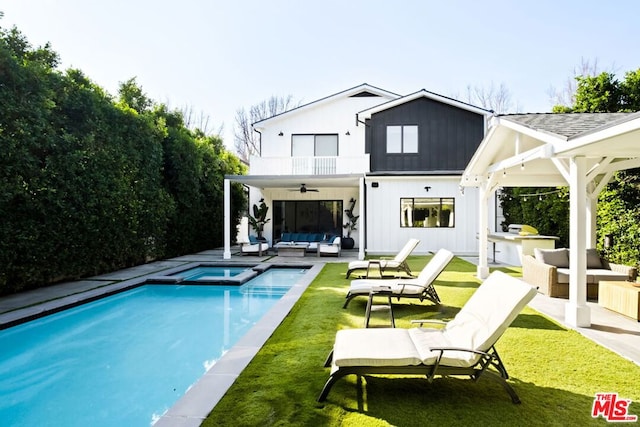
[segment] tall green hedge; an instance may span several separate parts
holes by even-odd
[[[58,281],[102,273],[160,258],[193,252],[222,245],[222,206],[224,174],[244,174],[244,167],[236,157],[226,151],[221,138],[186,129],[181,115],[146,99],[134,81],[124,82],[117,100],[76,70],[58,71],[58,56],[47,46],[34,49],[17,29],[0,30],[0,295],[45,285]],[[233,186],[233,223],[237,222],[245,203],[242,188]]]

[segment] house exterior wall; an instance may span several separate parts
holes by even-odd
[[[371,154],[371,172],[398,171],[463,171],[483,138],[485,129],[485,116],[423,97],[374,114],[367,122],[367,135],[366,152]],[[418,154],[390,154],[386,152],[386,134],[388,125],[418,125]]]
[[[262,130],[261,143],[262,148],[261,157],[291,157],[291,135],[296,134],[338,134],[338,156],[363,156],[365,152],[364,147],[364,125],[356,126],[355,112],[389,101],[389,97],[376,96],[374,97],[353,97],[339,98],[325,102],[320,102],[316,105],[309,105],[298,110],[274,118],[268,121],[268,126]],[[281,131],[284,136],[278,136]],[[347,131],[351,134],[346,135]]]
[[[367,221],[366,232],[366,250],[371,253],[394,254],[411,238],[417,238],[422,241],[413,253],[422,254],[442,248],[446,248],[457,254],[477,254],[478,250],[476,213],[478,209],[478,189],[466,188],[464,196],[459,193],[459,183],[460,177],[456,175],[443,177],[419,176],[396,177],[390,176],[368,176],[366,186]],[[453,197],[455,201],[455,227],[432,228],[401,227],[401,198],[435,198],[438,197]],[[371,187],[374,182],[379,183],[377,188]],[[431,187],[427,193],[425,186]]]

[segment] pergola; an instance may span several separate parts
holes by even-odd
[[[570,194],[570,268],[569,299],[565,307],[565,322],[571,326],[589,327],[591,323],[591,314],[586,302],[586,248],[595,247],[597,201],[598,195],[616,171],[640,167],[640,113],[567,113],[563,114],[521,114],[496,116],[491,119],[488,132],[465,170],[461,180],[461,187],[479,187],[479,263],[477,273],[480,278],[488,277],[488,200],[497,189],[503,187],[541,187],[568,186]]]

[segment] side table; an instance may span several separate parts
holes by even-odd
[[[392,292],[390,287],[386,286],[381,286],[379,287],[375,287],[370,291],[365,314],[365,328],[369,327],[370,316],[372,311],[384,310],[388,310],[389,312],[391,327],[395,328],[395,321],[393,312],[392,297]],[[387,299],[385,304],[376,304],[374,305],[373,301],[376,296],[381,296]]]

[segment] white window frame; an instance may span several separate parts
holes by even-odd
[[[387,125],[386,132],[386,152],[389,154],[417,154],[419,150],[419,130],[418,125]]]

